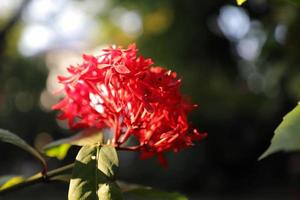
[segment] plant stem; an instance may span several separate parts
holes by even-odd
[[[5,194],[18,190],[25,188],[25,187],[33,185],[44,182],[44,183],[56,181],[64,181],[70,177],[64,176],[66,175],[70,175],[72,174],[67,172],[69,172],[73,169],[74,165],[74,163],[61,167],[50,171],[44,172],[45,171],[36,174],[19,183],[13,185],[6,188],[1,189],[1,186],[0,189],[0,197]],[[140,145],[136,146],[132,146],[126,147],[115,146],[116,150],[129,151],[138,151],[140,150],[144,147]]]
[[[65,174],[69,171],[74,167],[74,163],[67,165],[53,170],[49,171],[44,175],[42,173],[38,173],[30,177],[24,181],[7,188],[2,189],[2,191],[0,188],[0,196],[10,192],[22,189],[27,186],[30,186],[38,183],[45,182],[56,181],[55,177],[61,175]]]

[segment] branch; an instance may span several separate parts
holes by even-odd
[[[56,181],[58,180],[54,178],[65,173],[74,168],[74,163],[73,163],[53,170],[47,172],[46,175],[41,174],[43,173],[38,173],[25,180],[25,181],[7,188],[2,190],[0,190],[0,196],[1,196],[10,192],[22,189],[26,187],[27,186],[36,185],[34,184],[45,182]]]

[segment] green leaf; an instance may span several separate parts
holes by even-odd
[[[1,176],[0,179],[0,188],[8,181],[13,178],[16,177],[23,177],[19,175],[3,175],[5,176]]]
[[[100,129],[88,129],[90,130],[85,130],[71,137],[58,140],[51,143],[44,147],[44,152],[47,156],[51,157],[55,157],[61,160],[64,159],[67,154],[68,151],[72,145],[81,146],[88,145],[92,145],[100,143],[102,143],[103,138],[103,134],[98,130]]]
[[[116,148],[114,148],[110,146],[102,146],[97,157],[98,157],[98,167],[102,173],[103,172],[110,180],[114,180],[116,175],[118,171],[118,167],[119,165],[117,153],[115,149]]]
[[[46,162],[39,152],[29,145],[22,139],[16,135],[6,130],[0,129],[0,141],[7,143],[9,143],[19,147],[28,152],[41,162],[45,169],[46,167],[47,169],[47,164]]]
[[[248,0],[236,0],[236,1],[239,6],[243,4],[243,3],[247,1]]]
[[[98,198],[101,200],[119,200],[123,199],[123,196],[120,190],[120,189],[116,183],[106,183],[101,185],[98,191]]]
[[[72,178],[70,182],[69,191],[69,200],[94,200],[98,199],[111,200],[121,200],[122,196],[121,191],[115,182],[115,178],[118,171],[118,159],[116,150],[110,146],[103,146],[95,145],[93,146],[83,146],[79,152],[76,158],[75,164],[73,169]]]
[[[14,185],[18,184],[24,181],[25,179],[21,176],[7,175],[9,176],[4,176],[0,178],[0,191],[13,186]]]
[[[71,146],[71,144],[66,144],[62,143],[64,144],[59,144],[55,146],[53,146],[45,147],[44,152],[48,157],[55,157],[59,159],[60,160],[61,160],[65,158]]]
[[[150,187],[140,187],[127,191],[125,194],[126,199],[135,200],[188,200],[188,198],[183,195],[176,192],[168,192],[156,189],[154,189]]]
[[[285,116],[284,116],[283,120],[280,125],[279,125],[275,131],[275,133],[271,141],[271,145],[269,147],[259,158],[259,160],[260,160],[276,152],[281,151],[295,151],[300,150],[300,106],[298,102],[298,105],[290,112]]]

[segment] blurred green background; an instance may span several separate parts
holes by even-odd
[[[102,47],[113,44],[126,46],[133,42],[137,43],[140,53],[147,57],[153,58],[156,64],[175,70],[183,80],[182,91],[201,107],[190,115],[191,124],[209,133],[208,138],[191,148],[177,154],[168,154],[170,165],[168,169],[161,168],[155,159],[140,161],[136,153],[120,153],[120,179],[186,194],[191,200],[195,199],[300,199],[300,153],[278,153],[258,162],[257,158],[267,147],[275,129],[281,121],[283,116],[295,106],[300,97],[300,36],[300,10],[299,5],[283,0],[250,0],[241,7],[237,7],[234,0],[212,0],[208,1],[194,0],[28,0],[0,0],[0,127],[16,133],[38,149],[51,141],[72,135],[65,123],[55,120],[56,112],[51,111],[51,107],[60,98],[51,94],[61,86],[57,84],[56,75],[65,73],[69,64],[80,63],[82,53],[95,53]],[[0,175],[9,174],[23,174],[28,176],[40,170],[38,164],[28,155],[15,147],[5,144],[0,144]],[[5,200],[20,199],[35,199],[37,195],[44,199],[66,199],[68,186],[62,183],[36,186],[0,198]],[[65,160],[49,159],[50,169],[72,162],[78,149],[73,147]]]

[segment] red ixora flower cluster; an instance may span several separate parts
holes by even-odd
[[[176,77],[176,73],[161,67],[153,67],[153,61],[150,59],[145,59],[141,56],[137,56],[137,50],[135,44],[131,44],[125,49],[113,46],[103,50],[99,56],[83,55],[84,60],[82,64],[75,66],[70,66],[67,71],[72,75],[68,77],[58,77],[59,81],[63,84],[66,95],[64,99],[53,107],[62,111],[58,118],[68,120],[69,126],[76,129],[95,128],[108,128],[113,130],[113,137],[110,142],[114,146],[119,149],[138,150],[142,152],[141,157],[143,159],[157,155],[159,160],[162,165],[167,164],[162,153],[169,150],[176,152],[186,147],[193,145],[193,141],[200,140],[207,135],[204,133],[199,133],[196,129],[190,130],[187,120],[187,113],[194,109],[196,106],[188,102],[181,95],[180,91],[181,80]],[[131,137],[135,138],[138,144],[130,147],[126,142]]]

